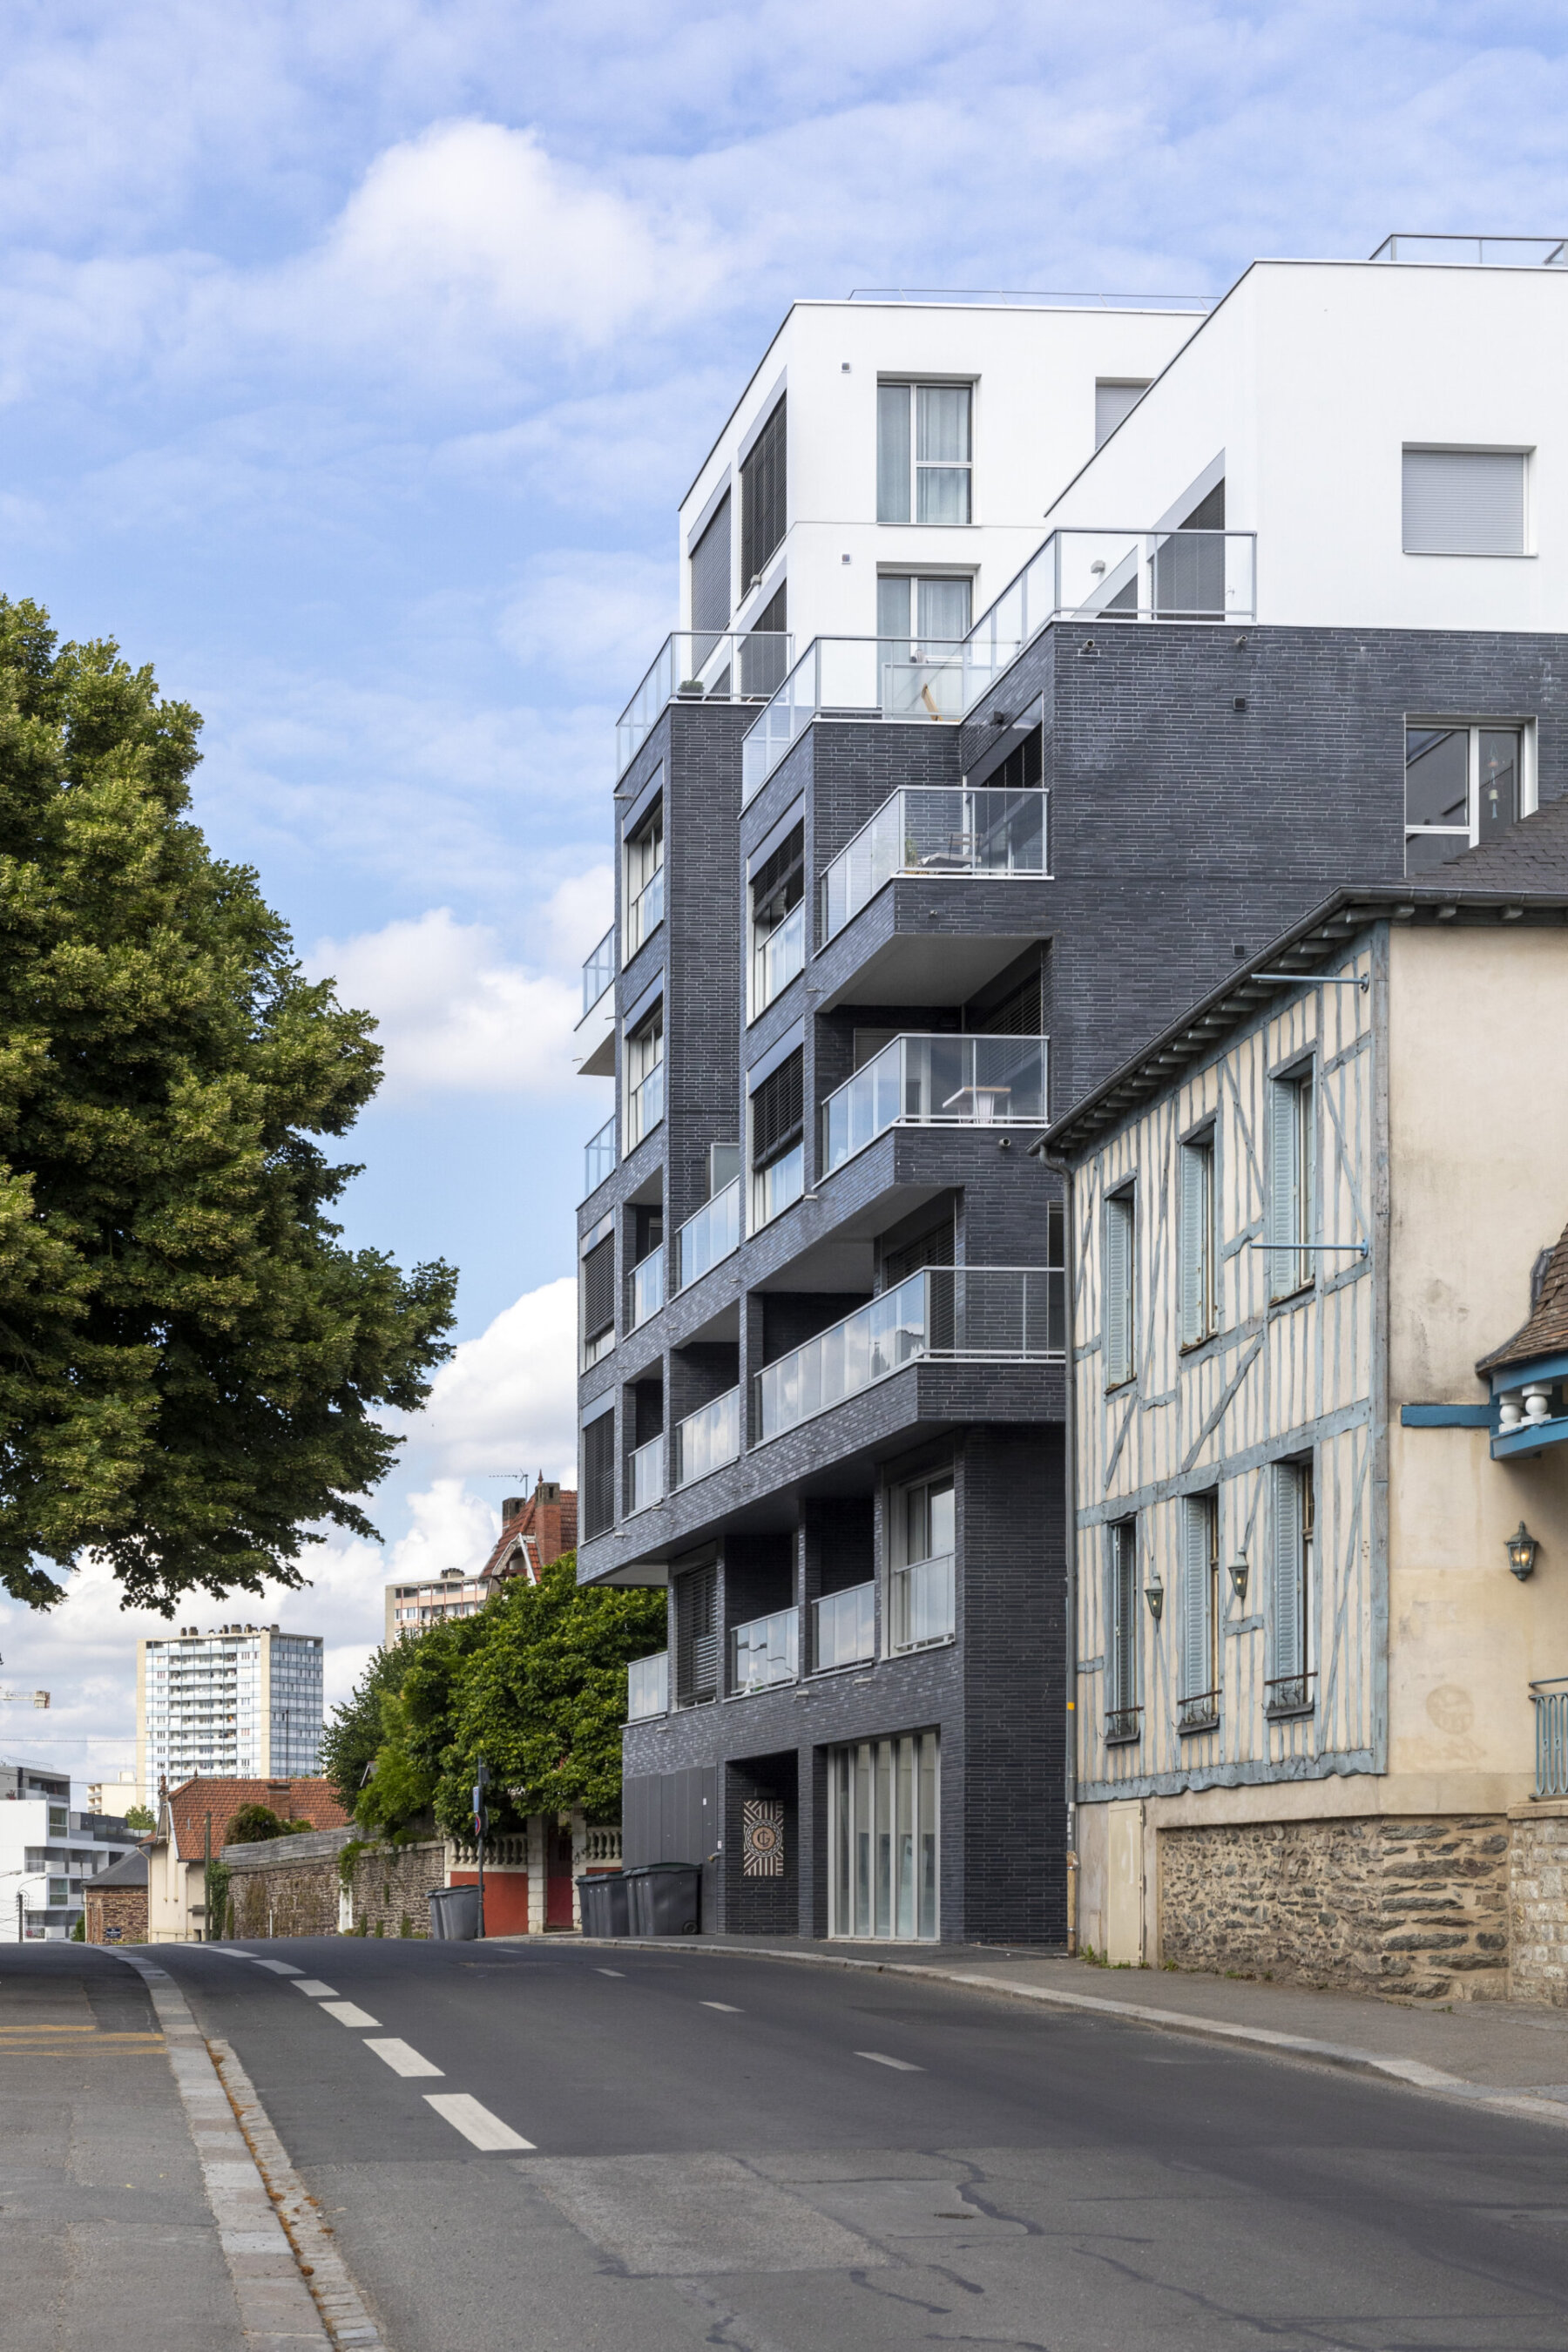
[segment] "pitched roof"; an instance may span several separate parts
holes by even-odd
[[[1531,1314],[1513,1337],[1477,1363],[1479,1374],[1552,1355],[1568,1353],[1568,1232],[1566,1228],[1551,1253]]]
[[[139,1848],[117,1861],[86,1883],[89,1891],[95,1891],[104,1887],[146,1885],[148,1882],[148,1858],[145,1850]]]
[[[496,1581],[522,1574],[537,1584],[542,1570],[576,1545],[577,1492],[568,1488],[556,1489],[555,1499],[542,1500],[542,1487],[537,1487],[517,1514],[504,1523],[501,1533],[479,1575],[480,1580]]]
[[[1561,891],[1568,870],[1568,793],[1551,800],[1487,844],[1469,850],[1420,878],[1434,885],[1452,879],[1454,888],[1464,890],[1513,887],[1535,891]]]
[[[159,1835],[167,1835],[164,1803],[172,1819],[175,1847],[186,1861],[205,1851],[207,1813],[211,1813],[213,1855],[226,1843],[233,1818],[241,1808],[253,1802],[267,1805],[282,1818],[307,1820],[315,1830],[345,1826],[350,1819],[328,1780],[320,1777],[248,1779],[212,1776],[194,1778],[169,1792],[159,1811]]]

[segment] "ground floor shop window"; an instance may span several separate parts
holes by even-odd
[[[931,1730],[835,1748],[829,1754],[831,1866],[830,1935],[899,1940],[935,1939],[939,1932],[938,1884],[940,1789],[940,1734]]]

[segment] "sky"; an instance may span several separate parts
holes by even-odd
[[[458,1345],[372,1509],[385,1546],[332,1538],[311,1553],[310,1591],[188,1610],[181,1622],[260,1616],[325,1637],[329,1701],[344,1696],[377,1640],[387,1579],[479,1564],[520,1472],[574,1477],[574,1222],[584,1139],[608,1114],[608,1088],[573,1071],[579,964],[608,922],[613,721],[675,616],[675,506],[790,299],[880,287],[1217,295],[1256,255],[1366,256],[1389,230],[1549,234],[1568,229],[1568,19],[1560,7],[1156,0],[860,5],[447,0],[3,0],[0,91],[0,592],[43,601],[64,636],[110,635],[206,719],[195,811],[216,853],[253,865],[308,966],[380,1019],[387,1077],[350,1146],[363,1167],[343,1203],[348,1241],[460,1266]],[[92,1562],[47,1618],[0,1601],[0,1685],[52,1689],[50,1713],[5,1707],[0,1750],[68,1765],[79,1782],[132,1762],[134,1639],[163,1621],[126,1613]]]

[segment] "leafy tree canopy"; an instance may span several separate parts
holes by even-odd
[[[157,1825],[151,1809],[142,1806],[132,1806],[123,1816],[128,1828],[142,1833],[152,1832]]]
[[[324,1727],[319,1748],[319,1770],[330,1782],[341,1804],[351,1815],[354,1812],[370,1768],[386,1736],[382,1706],[384,1697],[395,1696],[413,1654],[413,1643],[402,1641],[374,1653],[347,1701],[337,1706]]]
[[[310,1830],[313,1825],[306,1820],[279,1817],[275,1810],[259,1801],[251,1801],[238,1808],[231,1819],[225,1835],[225,1843],[259,1843]]]
[[[187,813],[199,719],[186,705],[161,700],[151,670],[130,668],[112,642],[59,646],[38,606],[0,598],[0,1583],[16,1598],[47,1607],[64,1590],[43,1563],[65,1569],[89,1548],[111,1561],[124,1603],[172,1612],[181,1596],[300,1585],[296,1559],[321,1520],[374,1538],[360,1502],[389,1469],[399,1440],[374,1417],[382,1408],[416,1409],[446,1353],[456,1275],[438,1262],[405,1275],[381,1253],[346,1250],[327,1211],[353,1174],[313,1139],[343,1135],[379,1082],[370,1017],[339,1006],[330,982],[308,983],[251,871],[214,860]]]

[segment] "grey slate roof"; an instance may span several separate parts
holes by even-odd
[[[1542,1280],[1540,1294],[1527,1321],[1513,1337],[1478,1362],[1477,1370],[1480,1374],[1568,1351],[1568,1228],[1552,1252]]]
[[[1499,890],[1513,887],[1534,892],[1562,891],[1568,870],[1568,793],[1554,798],[1489,844],[1467,851],[1440,868],[1421,877],[1422,882],[1434,887],[1451,880],[1456,890]]]
[[[139,1848],[124,1856],[85,1883],[90,1888],[97,1889],[108,1886],[145,1886],[148,1882],[148,1858],[145,1851]]]

